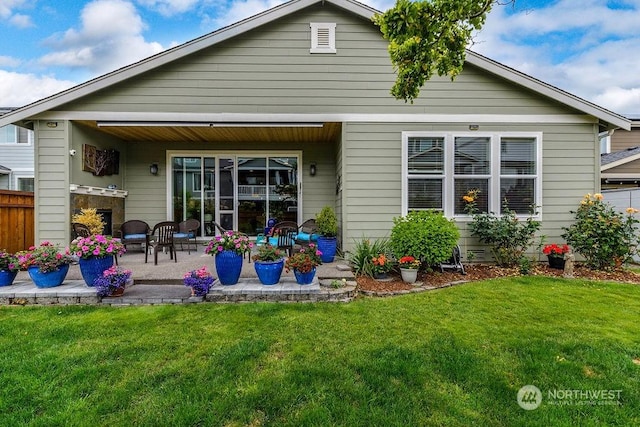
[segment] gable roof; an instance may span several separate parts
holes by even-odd
[[[88,81],[61,92],[34,102],[10,112],[0,117],[0,126],[18,122],[123,81],[234,37],[318,3],[328,3],[348,11],[364,19],[369,20],[380,11],[354,0],[290,0],[290,1],[180,45]],[[467,62],[516,84],[527,88],[559,102],[595,117],[606,124],[608,128],[617,128],[630,129],[630,121],[624,117],[539,80],[471,51],[467,50],[466,61]]]
[[[606,170],[636,160],[640,159],[640,146],[636,146],[623,150],[605,154],[601,155],[601,170]]]

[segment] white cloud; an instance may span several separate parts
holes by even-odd
[[[27,0],[0,0],[0,18],[8,19],[12,14],[14,9],[18,8],[27,3]]]
[[[637,24],[640,20],[640,3],[633,9],[608,9],[603,2],[596,0],[586,0],[579,2],[562,0],[545,7],[530,7],[526,0],[516,2],[516,14],[508,14],[509,9],[502,7],[494,7],[483,30],[476,35],[476,43],[471,49],[514,68],[604,107],[623,114],[640,113],[640,76],[635,70],[640,69],[640,56],[632,54],[640,43]]]
[[[0,56],[0,67],[17,67],[21,62],[19,59],[7,56]]]
[[[44,66],[62,66],[86,68],[95,73],[104,73],[134,62],[162,51],[163,47],[158,43],[146,42],[141,34],[146,26],[132,4],[122,0],[96,0],[86,5],[81,14],[81,29],[68,29],[63,35],[51,37],[47,42],[56,51],[50,54],[45,55],[38,61]]]
[[[33,27],[34,25],[32,21],[30,16],[26,15],[18,14],[14,14],[9,20],[10,23],[15,26],[19,28],[24,28]]]
[[[162,15],[167,17],[186,12],[193,9],[199,2],[199,0],[137,0],[137,3],[143,6],[156,11]]]
[[[19,107],[41,99],[69,88],[77,83],[69,81],[56,79],[50,76],[39,76],[32,74],[22,74],[0,70],[0,97],[3,106],[12,107]]]

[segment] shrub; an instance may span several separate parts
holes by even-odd
[[[466,211],[473,217],[469,227],[472,236],[477,237],[480,242],[488,245],[497,265],[503,267],[512,267],[517,266],[528,248],[533,244],[535,233],[540,229],[541,223],[532,218],[533,211],[526,220],[522,221],[518,219],[516,212],[509,209],[507,201],[503,201],[502,214],[497,216],[494,212],[486,213],[478,213],[475,202],[479,190],[472,190],[462,198],[466,203]]]
[[[390,249],[396,259],[406,256],[412,256],[420,261],[428,268],[449,259],[460,236],[458,228],[453,221],[446,218],[441,212],[433,211],[414,211],[403,217],[397,217],[393,219],[394,224],[389,241]]]
[[[316,216],[316,226],[319,234],[325,237],[333,237],[337,236],[338,228],[338,224],[337,217],[333,209],[329,206],[324,206],[321,210]]]
[[[577,210],[570,212],[575,214],[575,221],[571,226],[562,228],[566,231],[562,236],[575,251],[584,257],[588,267],[598,270],[609,270],[619,266],[628,261],[637,253],[638,239],[636,235],[638,220],[635,215],[638,211],[633,208],[628,208],[625,214],[615,211],[608,203],[604,202],[601,194],[587,194],[581,202]]]
[[[82,208],[79,214],[74,214],[71,221],[83,224],[90,228],[91,234],[102,234],[104,229],[105,223],[103,219],[102,215],[98,214],[96,208]]]
[[[352,268],[356,276],[364,275],[365,276],[373,277],[374,269],[373,258],[381,254],[385,254],[389,252],[389,248],[388,239],[385,238],[372,241],[367,238],[363,238],[355,243],[353,251],[348,251],[346,254],[346,258],[349,264]]]

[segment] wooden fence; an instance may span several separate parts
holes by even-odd
[[[27,249],[34,244],[34,194],[31,192],[26,192],[6,190],[0,190],[0,249],[5,249],[9,252],[15,252]]]

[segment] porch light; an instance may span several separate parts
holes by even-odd
[[[152,163],[149,170],[151,175],[157,175],[159,171],[158,164],[156,163]]]
[[[309,173],[310,171],[310,176],[315,176],[317,171],[316,163],[311,163]]]

